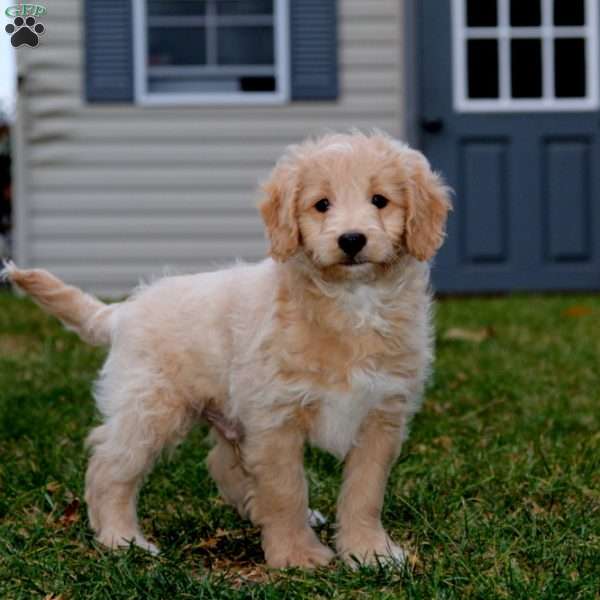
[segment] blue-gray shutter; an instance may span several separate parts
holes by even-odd
[[[86,59],[85,75],[86,83],[86,97],[89,102],[119,102],[132,103],[134,98],[133,66],[132,0],[85,0],[85,37]]]
[[[290,0],[291,60],[291,100],[335,100],[339,96],[338,77],[337,0]]]

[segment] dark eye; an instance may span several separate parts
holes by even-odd
[[[377,194],[372,197],[372,204],[379,209],[382,209],[386,207],[389,202],[388,199],[381,195]]]
[[[330,206],[330,203],[328,199],[324,198],[320,200],[314,205],[314,206],[317,211],[321,213],[323,213],[327,212]]]

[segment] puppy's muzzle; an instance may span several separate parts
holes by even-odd
[[[366,236],[360,232],[353,231],[351,232],[347,232],[341,235],[338,239],[338,245],[340,248],[348,257],[353,258],[366,246],[367,242]]]

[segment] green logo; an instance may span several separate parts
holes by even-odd
[[[47,10],[45,6],[36,4],[22,4],[8,7],[5,12],[6,16],[13,18],[16,17],[26,17],[28,16],[39,17],[43,16],[47,14]]]

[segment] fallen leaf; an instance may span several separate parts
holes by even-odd
[[[232,587],[239,589],[248,583],[266,583],[274,576],[264,567],[259,565],[247,564],[239,564],[232,561],[224,560],[217,560],[212,567],[211,571],[222,573]]]
[[[46,486],[46,490],[50,493],[54,493],[60,489],[60,483],[53,481],[49,482]]]
[[[416,553],[409,551],[408,550],[406,558],[408,563],[409,567],[414,570],[421,567],[422,563],[419,557]]]
[[[80,517],[79,510],[80,506],[80,502],[78,498],[74,498],[67,506],[62,516],[60,517],[59,521],[64,527],[70,526],[79,521]]]
[[[592,309],[590,307],[575,305],[564,310],[562,314],[566,317],[573,318],[578,318],[588,316],[593,313]]]
[[[210,537],[212,538],[205,539],[199,542],[197,545],[198,548],[213,548],[219,545],[219,539],[216,537]]]
[[[453,328],[449,329],[444,333],[443,338],[444,340],[457,341],[465,341],[475,343],[480,343],[494,336],[495,333],[492,327],[487,327],[473,330],[460,328]]]
[[[435,444],[441,447],[446,450],[450,450],[452,447],[453,443],[452,439],[448,436],[441,436],[433,440]]]
[[[535,502],[534,500],[530,499],[529,504],[531,508],[531,512],[536,515],[545,515],[546,511]]]

